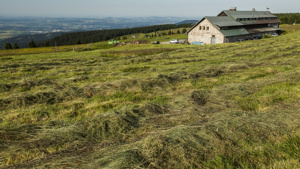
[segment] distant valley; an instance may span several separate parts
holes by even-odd
[[[32,40],[38,43],[47,40],[51,39],[56,36],[60,35],[67,32],[76,32],[96,30],[116,29],[129,28],[140,27],[145,26],[167,24],[178,24],[194,21],[195,18],[173,17],[142,17],[120,18],[109,17],[105,18],[28,18],[30,17],[22,18],[18,18],[0,17],[0,49],[3,49],[4,44],[7,42],[14,43],[18,43],[22,47],[27,47],[28,42]]]
[[[175,17],[143,17],[121,18],[115,18],[111,17],[103,18],[33,18],[25,17],[27,18],[5,17],[0,17],[0,39],[4,39],[20,35],[25,35],[42,34],[55,32],[68,32],[81,31],[98,30],[109,29],[130,28],[144,26],[166,24],[175,24],[184,20],[190,19],[191,18]]]

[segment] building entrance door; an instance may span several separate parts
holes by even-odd
[[[214,34],[211,39],[211,44],[216,44],[216,38]]]

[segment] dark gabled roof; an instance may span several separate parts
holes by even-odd
[[[203,18],[198,22],[188,31],[187,30],[187,34],[197,26],[204,20],[206,19],[210,22],[217,27],[230,26],[242,26],[245,24],[242,24],[236,21],[231,17],[223,16],[219,17],[213,16],[207,16]]]
[[[219,14],[219,15],[223,13],[223,12],[228,16],[230,16],[236,20],[236,19],[241,18],[268,18],[272,17],[273,19],[274,17],[278,18],[270,12],[268,11],[235,11],[225,10],[223,11]]]
[[[219,17],[204,17],[207,19],[213,24],[219,26],[219,27],[228,26],[241,26],[245,24],[242,24],[236,21],[232,18],[227,16],[221,16]]]

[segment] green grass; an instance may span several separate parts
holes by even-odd
[[[0,168],[207,168],[299,168],[300,120],[299,112],[300,98],[300,31],[289,31],[282,36],[259,40],[237,43],[195,46],[189,45],[154,45],[150,44],[128,45],[111,48],[99,43],[88,45],[89,50],[73,50],[71,45],[57,52],[50,48],[14,50],[9,54],[0,54]],[[284,25],[289,30],[295,27]]]
[[[132,38],[132,35],[122,36],[120,37],[121,41],[130,41],[141,40],[154,41],[158,41],[163,42],[170,41],[172,39],[186,39],[188,38],[186,34],[177,34],[177,30],[180,30],[181,33],[184,28],[178,28],[180,29],[173,29],[170,31],[174,32],[170,35],[168,35],[168,34],[170,30],[161,31],[157,31],[155,35],[155,32],[147,33],[134,34],[135,38]],[[123,40],[123,37],[127,37],[127,39],[125,40]],[[187,30],[190,28],[185,28]]]

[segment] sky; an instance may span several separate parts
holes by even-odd
[[[29,16],[40,17],[94,17],[98,18],[105,17],[136,17],[159,16],[165,17],[169,16],[182,17],[192,17],[215,16],[223,10],[226,10],[232,7],[237,7],[238,10],[250,10],[254,8],[259,11],[265,11],[267,6],[272,13],[281,13],[300,12],[300,0],[221,0],[0,0],[0,16],[11,17]]]

